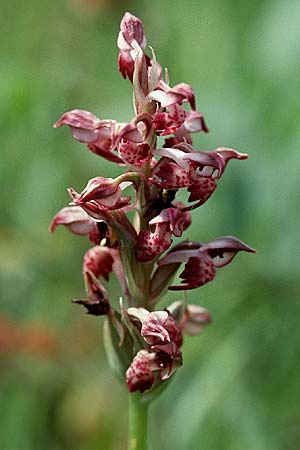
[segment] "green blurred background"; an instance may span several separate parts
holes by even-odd
[[[195,137],[195,146],[204,149],[228,146],[250,154],[249,161],[231,163],[211,200],[193,214],[193,225],[185,237],[206,241],[227,234],[235,234],[258,250],[257,255],[241,254],[229,267],[219,271],[214,282],[188,294],[188,300],[207,307],[212,312],[213,324],[199,337],[185,339],[184,364],[163,395],[152,406],[151,427],[152,450],[296,450],[300,449],[299,300],[299,179],[300,5],[298,0],[274,0],[132,1],[95,0],[1,1],[0,99],[1,157],[0,288],[1,304],[0,327],[0,450],[121,450],[126,449],[127,393],[110,372],[103,353],[101,334],[102,319],[87,316],[69,300],[84,296],[81,268],[82,255],[89,246],[89,240],[72,235],[66,229],[59,229],[53,237],[47,230],[53,215],[69,201],[65,187],[83,188],[87,180],[97,175],[116,176],[120,168],[102,160],[71,139],[69,129],[53,130],[52,125],[63,112],[75,108],[88,109],[100,117],[127,121],[132,118],[131,87],[118,73],[116,40],[121,16],[127,9],[144,20],[148,43],[154,47],[160,62],[169,68],[171,85],[185,80],[195,88],[199,110],[204,113],[211,133]],[[180,298],[174,293],[168,295],[168,301]],[[119,295],[114,287],[112,297]]]

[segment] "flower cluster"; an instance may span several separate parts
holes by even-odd
[[[118,38],[120,73],[132,83],[135,115],[129,123],[121,123],[114,120],[100,119],[90,112],[77,109],[66,113],[54,124],[55,128],[65,125],[70,127],[74,139],[87,145],[88,149],[97,155],[123,167],[123,173],[115,179],[98,176],[91,179],[79,194],[74,188],[68,189],[71,199],[71,203],[56,214],[50,228],[53,232],[58,225],[64,225],[74,234],[87,235],[94,246],[84,255],[83,272],[88,299],[74,301],[84,306],[90,315],[106,315],[104,338],[109,360],[122,379],[126,380],[129,391],[148,392],[168,379],[182,363],[183,333],[197,335],[210,320],[210,315],[204,308],[177,300],[164,310],[157,310],[157,302],[167,290],[185,290],[197,288],[214,279],[216,269],[227,265],[239,251],[254,252],[252,248],[235,237],[227,236],[204,243],[186,240],[172,247],[173,237],[180,237],[191,223],[191,211],[205,203],[213,193],[230,160],[247,158],[246,154],[222,147],[212,151],[201,151],[193,148],[192,133],[209,131],[202,114],[197,111],[193,88],[185,83],[170,85],[167,71],[163,72],[152,48],[150,56],[145,52],[146,40],[142,22],[130,13],[124,13]],[[106,285],[112,271],[115,275],[121,286],[120,311],[112,307]],[[180,190],[186,192],[185,201],[179,201],[175,198]],[[173,280],[183,263],[184,267],[179,276],[181,282],[173,284]],[[129,187],[131,195],[125,195]]]

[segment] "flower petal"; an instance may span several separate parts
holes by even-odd
[[[73,201],[70,205],[80,205],[90,216],[100,220],[103,219],[100,212],[105,211],[118,209],[128,205],[131,199],[130,197],[121,197],[121,190],[119,186],[119,182],[110,178],[96,177],[89,181],[82,193],[77,193],[73,188],[69,188],[68,191]]]
[[[130,50],[132,47],[133,41],[137,42],[141,48],[145,48],[146,44],[146,39],[144,33],[144,29],[142,21],[138,18],[132,14],[128,12],[126,12],[123,17],[120,24],[120,32],[118,37],[117,44],[120,50]]]
[[[177,163],[168,158],[163,157],[159,161],[151,171],[151,176],[149,181],[164,189],[171,190],[178,189],[182,187],[186,187],[193,183],[188,171],[179,166]]]
[[[223,267],[232,261],[235,255],[240,251],[246,251],[252,253],[256,253],[255,249],[252,248],[237,238],[233,236],[226,236],[217,239],[206,244],[201,247],[201,252],[207,253],[212,259],[214,263],[215,267]]]
[[[84,274],[86,289],[89,299],[90,300],[75,300],[72,302],[82,305],[86,307],[88,314],[97,315],[95,316],[107,314],[110,310],[110,306],[108,297],[108,293],[102,283],[98,280],[93,272],[87,270]]]
[[[172,93],[173,94],[178,94],[184,97],[183,98],[183,99],[189,102],[192,109],[195,110],[196,107],[195,102],[195,97],[194,92],[191,86],[186,83],[182,82],[172,87],[168,93],[168,94]]]
[[[119,198],[121,194],[121,190],[119,189],[118,184],[116,184],[112,178],[105,178],[98,176],[100,177],[95,177],[89,180],[87,185],[81,193],[77,198],[73,199],[75,204],[80,204],[85,203],[91,200],[100,200],[113,199],[111,203],[115,203],[115,195],[117,192],[117,198]]]
[[[88,149],[91,151],[95,154],[104,158],[109,161],[122,165],[124,165],[124,161],[118,155],[114,153],[108,148],[104,147],[100,144],[98,142],[91,144],[88,145]]]
[[[112,249],[102,246],[95,246],[87,251],[84,256],[83,261],[83,274],[90,270],[97,278],[102,277],[108,281],[109,275],[112,271],[113,264],[114,260],[112,253]]]
[[[213,193],[217,187],[215,180],[211,178],[199,176],[197,180],[187,188],[190,193],[188,200],[190,202],[196,201],[198,202],[189,208],[194,209],[200,206],[206,202],[210,197]]]
[[[225,168],[227,164],[231,159],[236,159],[243,160],[248,158],[248,154],[243,153],[239,153],[239,152],[235,150],[230,148],[220,147],[221,148],[217,148],[216,151],[219,155],[221,155],[225,162]]]
[[[215,269],[227,265],[239,251],[255,252],[255,250],[233,236],[226,236],[212,241],[207,244],[191,241],[184,241],[174,247],[162,258],[157,263],[159,267],[171,265],[181,262],[185,262],[185,270],[179,275],[182,280],[182,285],[168,287],[171,290],[194,289],[205,284],[213,279],[215,274]]]
[[[196,111],[190,111],[187,115],[183,125],[186,130],[190,133],[193,133],[203,131],[207,133],[209,130],[206,125],[204,118],[202,114]]]
[[[149,314],[142,323],[141,334],[145,340],[149,345],[164,344],[170,342],[170,337],[168,332],[164,325],[168,318],[168,311],[156,311]]]
[[[176,104],[180,105],[184,101],[188,101],[194,111],[195,107],[195,97],[194,92],[191,86],[185,83],[180,83],[171,88],[168,86],[161,83],[160,87],[163,89],[156,89],[149,93],[148,99],[153,100],[160,103],[161,108],[164,108],[172,106]]]
[[[197,257],[190,257],[185,265],[185,269],[180,275],[182,285],[169,287],[170,291],[171,290],[194,289],[203,285],[213,280],[215,275],[215,268],[212,259],[204,255],[200,255]]]
[[[64,125],[70,126],[72,133],[74,138],[80,142],[86,143],[90,143],[96,141],[98,136],[98,132],[97,128],[101,125],[101,120],[89,111],[76,109],[71,111],[64,113],[58,121],[54,124],[54,128],[58,128]]]
[[[177,104],[168,107],[167,112],[160,112],[154,115],[153,120],[153,124],[155,129],[159,134],[161,136],[170,135],[168,134],[174,133],[183,125],[186,119],[187,114],[183,107]]]
[[[192,336],[197,335],[201,333],[204,326],[211,323],[211,317],[209,313],[206,309],[201,306],[193,304],[187,304],[185,312],[179,325],[183,328],[183,331]]]
[[[54,217],[52,222],[50,226],[50,231],[54,232],[58,225],[62,225],[66,226],[69,230],[75,234],[81,235],[85,235],[89,234],[97,229],[96,223],[89,217],[87,213],[77,206],[69,206],[61,209]]]
[[[137,243],[137,259],[142,262],[149,261],[153,259],[157,256],[161,254],[169,248],[172,242],[172,234],[169,228],[168,224],[162,223],[164,224],[156,224],[155,231],[145,230],[141,231],[138,236]]]
[[[64,125],[68,125],[71,127],[88,130],[92,131],[96,129],[101,122],[101,120],[92,113],[86,110],[74,109],[63,114],[59,120],[54,124],[54,128],[58,128]]]
[[[156,224],[160,224],[165,223],[169,225],[170,230],[176,237],[180,237],[182,235],[183,231],[187,229],[191,222],[191,218],[189,213],[183,211],[179,208],[175,208],[171,207],[172,208],[166,208],[162,210],[160,214],[152,219],[149,223],[151,225]]]
[[[118,151],[119,155],[122,159],[124,161],[129,164],[134,165],[140,165],[146,162],[151,156],[149,153],[149,148],[150,150],[149,144],[145,143],[136,144],[136,143],[123,139],[118,147]]]
[[[103,298],[104,299],[92,300],[73,300],[73,304],[74,303],[84,306],[87,310],[87,314],[98,316],[102,315],[106,315],[110,310],[110,307],[108,301],[107,301]]]
[[[147,390],[151,388],[155,380],[153,372],[151,367],[155,358],[155,354],[143,349],[139,351],[133,360],[126,372],[126,381],[130,392],[140,391],[142,393]]]

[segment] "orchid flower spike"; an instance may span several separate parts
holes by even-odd
[[[249,156],[231,148],[219,147],[213,150],[200,150],[192,145],[195,133],[207,133],[209,129],[202,113],[198,111],[195,93],[201,89],[199,85],[195,89],[186,82],[170,83],[168,71],[164,73],[152,47],[148,48],[142,20],[127,11],[121,21],[117,44],[119,53],[118,66],[121,76],[132,84],[133,96],[133,115],[128,122],[99,118],[93,113],[82,109],[72,109],[61,115],[54,127],[59,128],[65,125],[70,128],[73,138],[89,149],[95,156],[95,172],[82,190],[78,192],[71,186],[68,191],[72,201],[55,215],[50,226],[52,232],[62,225],[74,234],[88,237],[94,245],[84,254],[82,271],[87,298],[73,301],[77,304],[84,306],[88,313],[104,321],[104,342],[110,365],[130,392],[140,392],[143,396],[154,395],[183,363],[182,355],[184,336],[200,334],[211,321],[211,316],[207,309],[179,298],[180,291],[198,288],[213,280],[217,270],[228,265],[239,252],[255,253],[254,249],[234,236],[224,236],[206,243],[189,240],[189,229],[192,219],[191,211],[205,204],[215,191],[231,160],[244,161]],[[115,165],[121,174],[115,178],[105,177],[101,169],[101,159],[97,170],[97,157]],[[159,308],[158,302],[169,289],[177,298],[166,308]],[[114,299],[117,289],[120,296],[120,306]],[[110,289],[111,282],[114,286],[113,296]],[[178,273],[179,281],[173,281]]]

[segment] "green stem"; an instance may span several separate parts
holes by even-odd
[[[141,397],[139,393],[129,393],[129,441],[128,450],[148,450],[147,442],[148,432],[147,434],[148,420],[148,411],[149,403],[141,401]]]

